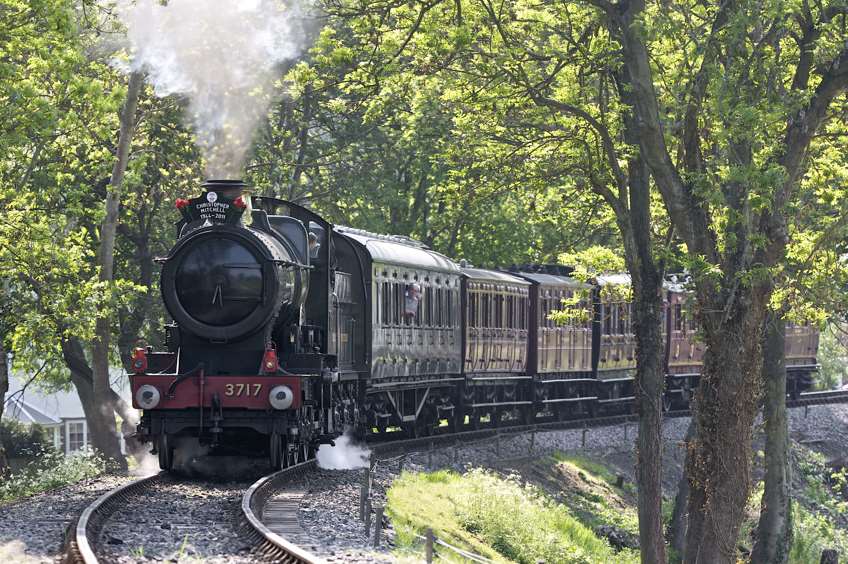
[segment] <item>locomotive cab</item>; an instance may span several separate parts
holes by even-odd
[[[170,470],[180,438],[195,438],[218,454],[267,454],[273,466],[279,468],[310,458],[321,441],[331,441],[336,427],[330,404],[335,358],[326,354],[326,326],[310,312],[311,294],[328,291],[324,282],[330,262],[329,228],[320,220],[303,221],[267,204],[251,210],[251,200],[241,194],[245,185],[239,181],[209,181],[203,184],[204,191],[197,199],[176,201],[183,218],[178,224],[178,239],[166,257],[162,258],[161,290],[164,303],[174,322],[166,328],[168,351],[155,354],[151,349],[136,349],[132,381],[134,407],[145,410],[136,436],[153,443],[162,467]]]

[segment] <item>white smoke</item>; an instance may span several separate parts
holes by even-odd
[[[130,475],[140,477],[147,477],[158,473],[160,470],[159,464],[157,456],[150,454],[149,450],[144,448],[133,454],[133,456],[136,462],[136,466],[130,471]]]
[[[319,467],[326,469],[351,469],[367,467],[370,454],[370,450],[354,444],[350,436],[346,434],[335,440],[335,446],[331,446],[326,444],[320,446],[316,455]]]
[[[279,76],[282,63],[293,60],[306,48],[308,34],[304,9],[299,0],[284,4],[278,0],[171,0],[164,5],[158,0],[120,0],[117,9],[130,41],[130,65],[132,70],[145,70],[158,96],[185,95],[198,143],[207,161],[207,174],[212,178],[237,178],[252,142],[253,133],[258,123],[265,115],[273,97],[274,83]]]

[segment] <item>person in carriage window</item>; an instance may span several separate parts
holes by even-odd
[[[404,318],[407,325],[413,324],[417,315],[421,296],[421,288],[419,284],[414,283],[406,286],[404,308]]]

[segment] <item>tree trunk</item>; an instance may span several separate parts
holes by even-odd
[[[138,98],[143,82],[143,74],[135,72],[130,75],[126,99],[120,115],[120,129],[115,160],[106,198],[105,207],[105,216],[101,224],[98,258],[101,280],[108,283],[114,280],[114,252],[119,212],[122,182],[127,165],[131,142],[135,127],[135,116]],[[126,461],[120,452],[119,439],[114,416],[114,406],[109,373],[111,326],[109,314],[103,314],[96,319],[95,336],[92,342],[92,366],[93,372],[92,389],[97,408],[97,414],[93,424],[92,442],[95,448],[108,458],[118,464],[121,469],[126,469]]]
[[[677,558],[676,561],[680,561],[685,553],[685,543],[687,527],[687,516],[686,512],[690,491],[688,477],[684,470],[679,480],[670,523],[668,529],[668,538],[672,549]],[[689,446],[695,435],[695,420],[691,419],[687,429],[684,441],[685,456],[688,458]]]
[[[664,386],[664,371],[661,324],[662,301],[659,280],[649,288],[643,281],[643,288],[635,303],[636,315],[637,365],[636,390],[639,412],[639,429],[637,444],[638,517],[639,522],[641,561],[647,563],[661,563],[666,561],[662,519],[662,397]]]
[[[635,314],[634,323],[637,367],[635,381],[635,393],[639,416],[639,430],[637,440],[637,461],[636,472],[638,491],[638,515],[641,559],[643,563],[664,564],[667,559],[662,519],[662,400],[665,384],[664,340],[661,327],[663,308],[663,263],[654,259],[651,232],[650,174],[641,151],[628,159],[629,232],[622,230],[626,251],[631,258],[627,262],[631,273]],[[633,145],[638,144],[638,128],[632,111],[627,111],[624,117],[626,142]],[[629,93],[631,77],[625,68],[618,77],[623,99],[628,106],[633,106]]]
[[[5,396],[9,389],[8,368],[6,352],[3,341],[3,336],[0,334],[0,421],[2,421],[2,417],[4,410],[5,400]],[[7,474],[9,467],[4,446],[0,436],[0,477]]]
[[[750,490],[752,428],[758,409],[758,386],[762,361],[762,329],[769,292],[754,287],[723,307],[715,303],[705,309],[711,312],[703,316],[706,347],[700,384],[695,397],[696,435],[687,458],[687,472],[690,481],[689,516],[684,563],[689,564],[735,563],[737,559],[736,544]]]
[[[761,512],[751,562],[755,564],[782,564],[787,563],[792,540],[791,505],[790,489],[791,481],[790,471],[788,423],[785,400],[786,396],[785,337],[785,322],[779,314],[770,314],[767,320],[762,374],[764,385],[764,398],[763,413],[765,425],[765,487],[761,504]]]

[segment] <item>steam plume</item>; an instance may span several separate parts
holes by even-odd
[[[251,144],[254,129],[266,113],[272,98],[274,82],[279,76],[281,64],[296,58],[307,44],[306,18],[298,0],[284,6],[279,0],[172,0],[163,6],[159,0],[125,0],[118,5],[118,12],[126,28],[131,47],[131,66],[133,70],[146,70],[158,96],[185,95],[198,143],[207,161],[207,175],[214,178],[237,178]]]
[[[335,440],[335,446],[325,445],[321,445],[316,454],[317,460],[319,467],[326,469],[351,469],[367,467],[370,450],[356,445],[347,433]]]

